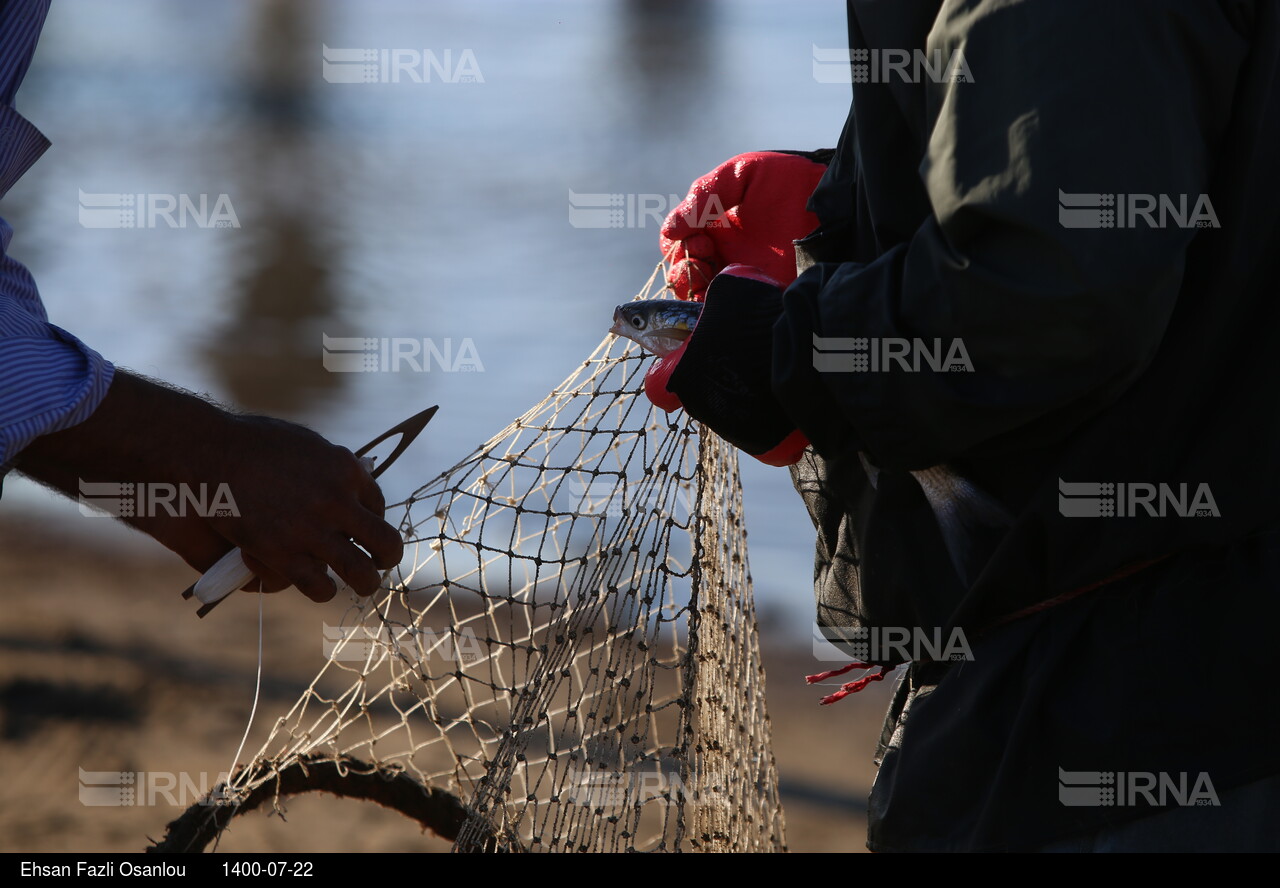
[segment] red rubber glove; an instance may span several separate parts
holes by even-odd
[[[701,317],[685,343],[652,366],[645,377],[645,393],[657,407],[669,412],[681,407],[730,443],[770,466],[789,466],[798,461],[809,443],[772,393],[772,328],[781,312],[781,287],[760,270],[735,264],[719,273],[710,288]]]
[[[669,214],[660,231],[660,248],[668,264],[667,283],[680,299],[702,301],[711,280],[728,265],[739,264],[755,267],[784,288],[797,278],[794,241],[812,232],[819,224],[818,218],[804,207],[826,170],[826,165],[805,154],[766,151],[745,153],[732,158],[695,181],[684,201]]]

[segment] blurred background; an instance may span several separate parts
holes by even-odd
[[[428,432],[381,480],[391,502],[438,474],[540,399],[601,342],[616,304],[634,296],[658,262],[657,227],[695,178],[743,150],[833,147],[848,109],[848,86],[814,78],[814,48],[846,45],[842,0],[440,0],[195,2],[56,0],[16,106],[54,145],[0,205],[16,232],[10,252],[33,270],[51,318],[117,363],[247,409],[297,420],[352,448],[428,404],[442,405]],[[194,573],[148,540],[12,476],[0,504],[0,572],[8,615],[0,641],[1,849],[132,850],[160,835],[177,808],[87,808],[77,802],[77,769],[221,771],[230,761],[249,709],[256,649],[255,609],[228,606],[200,625],[177,595]],[[768,691],[793,849],[862,850],[871,753],[888,689],[880,685],[826,709],[801,677],[833,665],[813,655],[812,528],[785,472],[742,462],[751,561],[770,673]],[[406,850],[434,846],[403,818],[360,803],[304,798],[291,805],[289,823],[263,815],[231,831],[223,850]],[[320,665],[318,609],[293,594],[272,601],[267,620],[266,694],[259,722],[283,713]],[[333,373],[322,365],[322,336],[431,339],[442,355],[420,372]],[[104,227],[104,195],[142,195],[127,226]],[[355,48],[377,50],[370,80],[353,80]],[[156,198],[191,201],[168,217],[148,213]],[[622,214],[570,213],[577,208],[620,207]]]

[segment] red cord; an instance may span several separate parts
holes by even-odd
[[[1022,617],[1057,605],[1137,572],[1164,559],[1168,555],[1163,555],[1157,558],[1124,567],[1103,579],[1086,585],[1001,618],[987,628],[993,628]],[[872,682],[883,680],[889,672],[888,667],[881,666],[879,673],[869,674],[841,686],[839,690],[821,699],[820,705],[829,705],[862,690]],[[807,676],[806,683],[812,684],[847,673],[855,669],[869,669],[878,668],[873,664],[856,661],[841,668]]]
[[[841,675],[856,669],[870,669],[879,668],[881,672],[866,675],[856,680],[842,685],[839,690],[821,699],[820,705],[829,705],[838,701],[851,694],[861,691],[872,682],[883,680],[889,672],[888,667],[855,661],[841,668],[812,675],[806,676],[806,683],[813,684],[829,678]]]

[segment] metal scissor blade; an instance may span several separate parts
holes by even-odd
[[[400,435],[400,440],[389,455],[370,472],[374,478],[379,477],[413,442],[438,411],[438,405],[429,408],[407,419],[383,433],[355,452],[355,456],[362,457],[378,445],[396,435]]]
[[[380,464],[370,468],[370,475],[376,479],[411,445],[438,411],[438,405],[429,408],[405,420],[376,437],[353,454],[358,458],[365,458],[367,454],[380,444],[397,435],[401,436],[393,450]],[[199,595],[203,603],[196,615],[202,618],[231,593],[245,584],[237,583],[233,588],[201,589],[197,592],[205,578],[203,578],[182,592],[184,600]],[[233,559],[240,560],[240,549],[236,548],[227,553],[207,572],[206,576]],[[334,576],[335,582],[342,583]],[[223,570],[224,575],[231,572]]]

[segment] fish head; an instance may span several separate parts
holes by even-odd
[[[613,334],[627,338],[632,338],[642,334],[647,325],[647,319],[640,313],[624,305],[620,305],[615,308],[613,316],[613,324],[609,331]]]
[[[659,356],[665,356],[679,347],[693,330],[701,310],[701,304],[668,299],[639,300],[615,307],[611,333],[635,341],[647,350]]]

